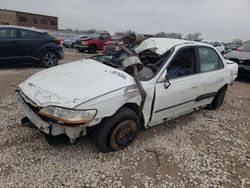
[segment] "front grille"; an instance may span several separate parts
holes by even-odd
[[[243,65],[250,66],[250,60],[241,60],[233,58],[228,59],[235,62],[238,64]]]

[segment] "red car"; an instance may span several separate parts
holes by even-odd
[[[75,48],[80,52],[84,52],[86,50],[90,53],[96,53],[97,50],[103,50],[104,45],[107,41],[111,41],[112,39],[111,35],[109,33],[103,32],[101,33],[96,33],[88,35],[88,37],[86,38],[81,38],[76,41]]]

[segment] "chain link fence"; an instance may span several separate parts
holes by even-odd
[[[62,39],[62,40],[67,39],[76,39],[81,37],[82,36],[86,35],[86,33],[82,32],[73,31],[63,30],[51,30],[47,32],[49,33],[49,34],[55,37]]]

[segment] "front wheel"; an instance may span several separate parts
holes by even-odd
[[[88,51],[91,55],[92,54],[96,53],[97,47],[94,45],[90,45],[88,49]]]
[[[41,56],[41,65],[46,68],[48,68],[58,65],[58,55],[53,51],[45,51]]]
[[[103,121],[97,128],[95,132],[95,142],[98,149],[102,152],[117,151],[123,149],[131,144],[135,138],[137,134],[139,125],[139,120],[137,115],[134,111],[129,108],[121,108],[115,115],[110,118],[103,120]]]

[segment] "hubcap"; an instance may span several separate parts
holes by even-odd
[[[111,148],[115,150],[118,150],[127,146],[132,142],[135,137],[137,129],[137,126],[135,122],[131,120],[125,120],[121,122],[116,126],[111,135]]]
[[[57,64],[57,57],[54,53],[50,52],[51,53],[46,53],[46,55],[44,57],[44,63],[49,67],[50,67]]]

